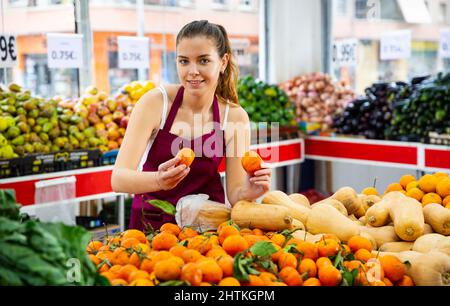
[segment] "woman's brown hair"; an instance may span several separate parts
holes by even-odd
[[[191,38],[199,36],[204,36],[215,41],[218,53],[221,58],[227,54],[229,55],[229,61],[226,69],[223,74],[220,75],[216,91],[216,95],[223,99],[231,101],[230,103],[238,105],[238,101],[237,86],[239,70],[235,62],[230,43],[227,33],[224,27],[220,25],[210,23],[206,20],[199,21],[194,21],[184,26],[177,35],[176,44],[178,46],[181,40],[185,38]]]

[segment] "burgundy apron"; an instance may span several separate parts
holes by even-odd
[[[184,147],[190,148],[195,152],[196,158],[191,166],[190,173],[178,186],[171,190],[143,194],[134,196],[132,207],[129,229],[147,230],[150,224],[154,230],[159,229],[164,223],[175,223],[175,218],[162,212],[163,211],[145,202],[154,199],[167,201],[171,203],[175,206],[179,199],[188,195],[205,194],[209,195],[211,201],[225,203],[225,196],[218,168],[225,154],[224,137],[224,133],[220,127],[220,115],[217,97],[214,98],[213,105],[213,114],[214,128],[211,132],[196,139],[189,140],[170,133],[171,128],[183,100],[184,87],[180,87],[164,126],[158,133],[147,156],[142,171],[151,172],[157,172],[159,165],[173,158],[172,148],[176,146],[175,155],[179,148]]]

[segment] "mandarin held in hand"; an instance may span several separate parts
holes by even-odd
[[[252,151],[247,151],[244,155],[241,160],[242,165],[246,172],[251,175],[253,176],[255,172],[262,169],[262,165],[263,161],[261,157],[256,152]]]
[[[183,164],[187,167],[189,168],[193,162],[195,158],[195,154],[194,151],[189,148],[182,148],[178,153],[176,157],[180,158],[180,162],[177,164],[179,165]]]

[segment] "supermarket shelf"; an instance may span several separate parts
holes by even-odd
[[[424,171],[450,171],[450,147],[446,146],[440,146],[426,145],[419,143],[400,142],[346,138],[314,137],[308,137],[305,141],[305,154],[307,159],[327,161],[333,161],[375,166],[383,166],[397,168],[413,169]]]
[[[120,195],[113,192],[110,184],[113,166],[100,167],[76,170],[63,172],[59,172],[5,179],[0,180],[0,188],[5,189],[14,189],[16,192],[16,197],[18,202],[25,206],[35,204],[35,192],[36,190],[35,183],[45,180],[74,176],[76,179],[76,196],[75,201],[83,201],[93,199],[98,199]],[[271,163],[273,168],[294,165],[304,161],[304,139],[296,139],[252,146],[251,149],[256,151],[260,154],[264,161]],[[225,163],[224,161],[218,169],[223,173],[225,170]]]

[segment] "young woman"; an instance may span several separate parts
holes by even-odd
[[[206,194],[210,196],[210,200],[225,204],[225,195],[218,170],[221,160],[226,156],[226,187],[228,199],[232,206],[240,200],[255,200],[265,194],[270,188],[271,171],[267,164],[251,178],[241,167],[241,158],[250,147],[250,127],[248,114],[238,105],[237,86],[238,70],[233,58],[229,40],[226,31],[222,26],[203,21],[195,21],[183,27],[176,39],[177,55],[177,68],[180,84],[161,86],[145,94],[134,108],[127,129],[113,172],[111,183],[114,192],[134,194],[129,228],[143,230],[146,224],[150,223],[154,229],[159,229],[163,223],[174,222],[174,218],[145,202],[153,199],[164,200],[176,205],[179,199],[187,195]],[[191,148],[197,154],[193,164],[188,168],[184,165],[179,165],[180,159],[175,156],[181,147]]]

